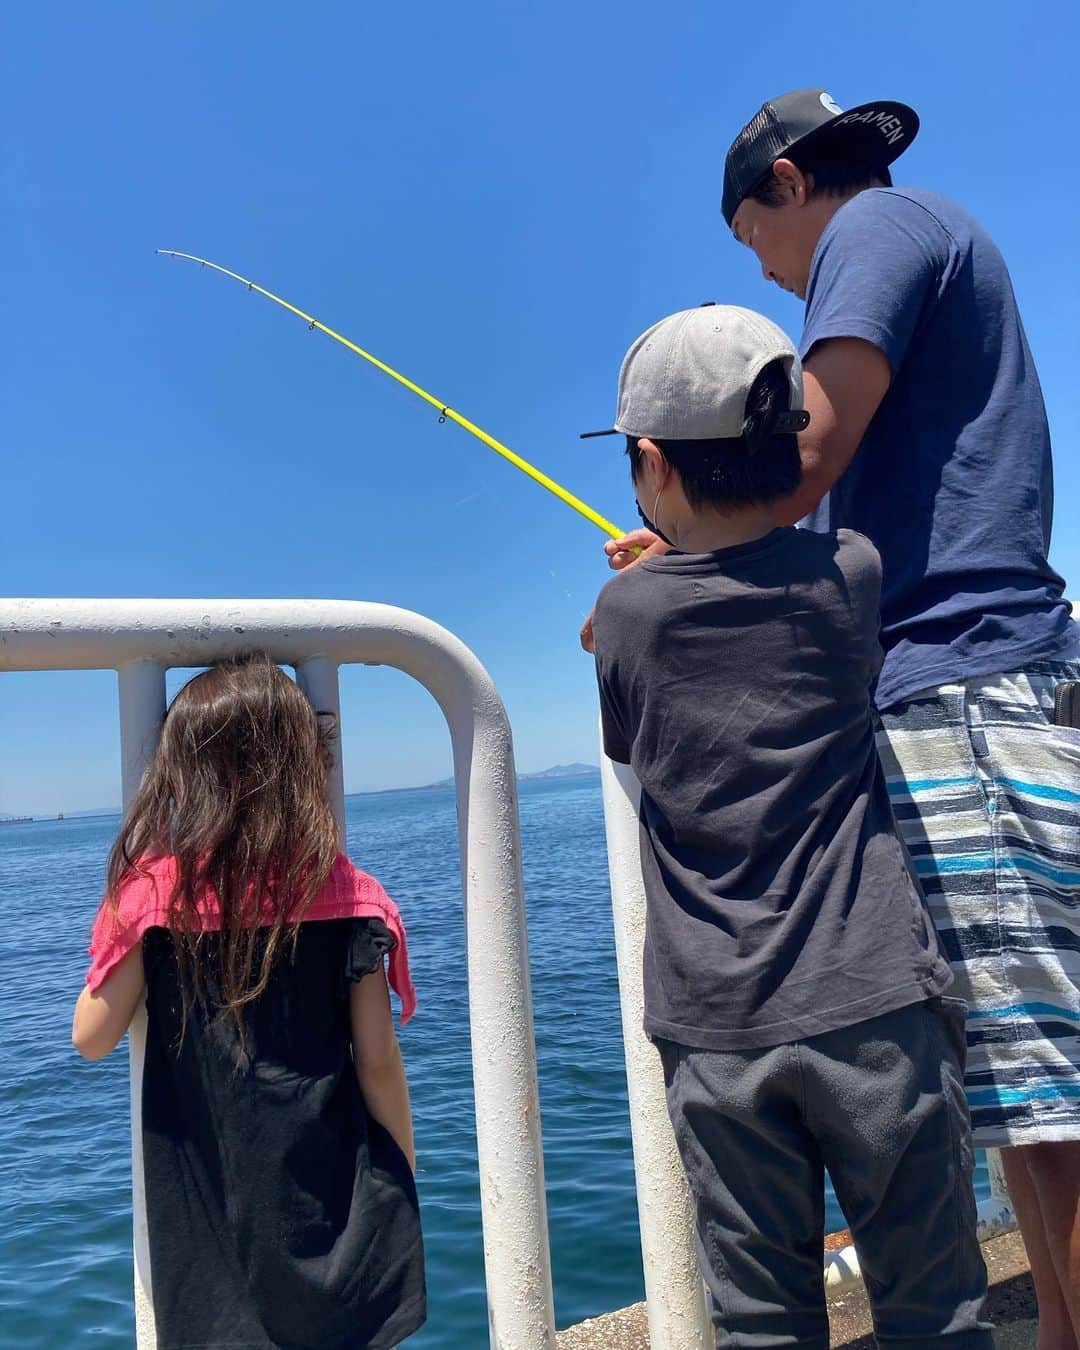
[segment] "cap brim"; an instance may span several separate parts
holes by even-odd
[[[775,421],[774,429],[775,433],[797,433],[809,426],[811,419],[810,413],[804,409],[797,409],[778,414]],[[626,434],[617,428],[579,433],[579,439],[587,439]],[[728,438],[737,441],[738,437]]]
[[[905,104],[889,100],[866,103],[844,111],[791,144],[787,153],[812,147],[818,152],[835,145],[838,159],[850,159],[856,146],[865,153],[870,163],[881,166],[891,165],[911,144],[920,129],[920,119],[914,109]],[[894,119],[897,125],[888,133],[882,129],[882,118]],[[873,121],[858,120],[873,116]]]

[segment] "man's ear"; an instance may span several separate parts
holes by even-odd
[[[791,204],[801,206],[809,199],[812,189],[812,179],[801,171],[791,159],[782,158],[773,163],[773,174],[780,186],[786,200]]]

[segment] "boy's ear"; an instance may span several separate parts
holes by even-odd
[[[642,457],[642,470],[650,476],[660,488],[665,485],[673,471],[671,465],[655,442],[647,438],[640,438],[638,444]]]

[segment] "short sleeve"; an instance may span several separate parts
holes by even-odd
[[[598,661],[597,672],[603,745],[605,753],[610,760],[626,764],[630,764],[630,749],[623,721],[621,707],[608,679],[604,676]]]
[[[618,675],[622,658],[624,637],[634,613],[632,600],[626,600],[627,594],[633,594],[630,576],[619,576],[609,582],[600,593],[594,612],[595,665],[600,707],[602,738],[605,756],[616,762],[630,764],[631,737]]]
[[[831,338],[854,337],[870,342],[884,354],[895,377],[924,314],[936,303],[955,245],[942,224],[921,204],[889,190],[866,190],[840,209],[824,233],[812,266],[800,352],[804,361],[816,343]]]
[[[859,624],[862,646],[866,654],[868,677],[872,687],[876,682],[885,657],[880,642],[880,602],[882,578],[882,564],[879,552],[870,540],[856,531],[843,528],[837,531],[838,551],[838,562],[849,584],[852,602]]]
[[[346,964],[346,976],[348,980],[356,982],[382,968],[385,958],[397,947],[397,942],[387,925],[377,918],[362,918],[352,920]]]
[[[106,900],[102,902],[94,923],[89,950],[91,961],[86,977],[86,984],[94,991],[99,989],[131,949],[137,945],[152,927],[168,927],[167,899],[175,876],[171,859],[144,861],[126,877],[120,887],[114,904]]]

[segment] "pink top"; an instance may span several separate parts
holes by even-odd
[[[123,958],[152,927],[166,927],[167,902],[176,879],[175,859],[170,856],[144,862],[146,874],[133,874],[121,885],[116,912],[109,903],[101,906],[94,925],[90,947],[91,963],[85,982],[96,991]],[[411,1018],[416,1006],[416,997],[410,974],[405,929],[397,907],[376,879],[360,870],[343,854],[338,854],[325,883],[303,915],[303,922],[345,918],[378,918],[387,926],[397,943],[389,957],[389,982],[401,1000],[403,1025]],[[221,922],[216,894],[209,889],[197,905],[203,931],[219,931]],[[273,912],[267,901],[264,920],[267,925],[273,922]]]

